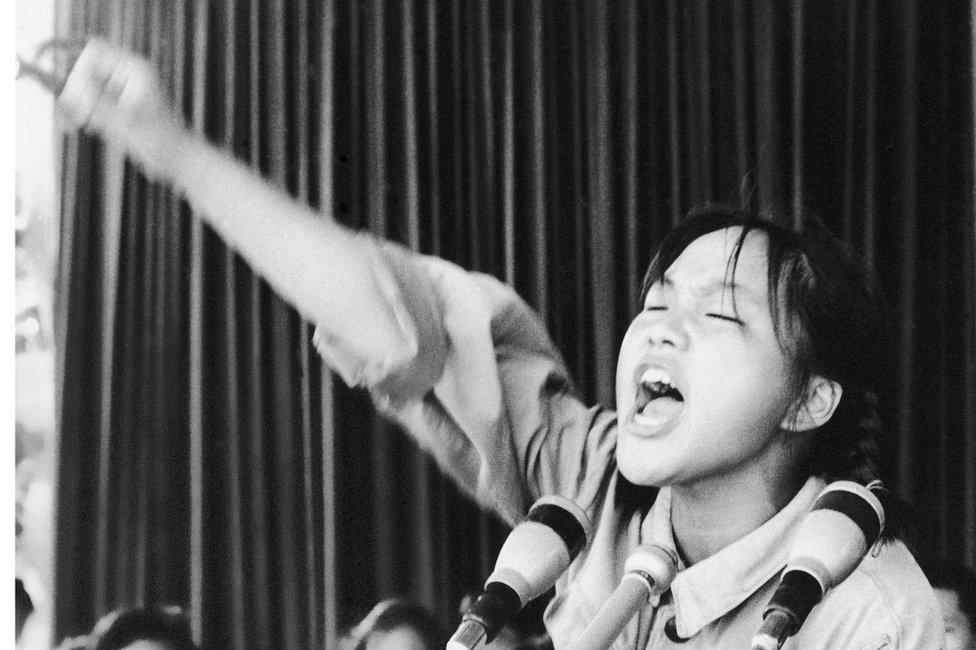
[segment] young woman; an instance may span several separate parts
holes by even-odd
[[[645,281],[643,306],[622,343],[618,362],[616,410],[581,403],[543,325],[510,288],[494,279],[350,231],[277,192],[248,169],[187,131],[168,105],[145,61],[93,41],[80,56],[58,102],[71,121],[123,147],[153,177],[172,182],[232,247],[318,328],[315,341],[325,361],[351,384],[366,386],[382,412],[402,423],[464,488],[514,523],[540,495],[557,493],[572,499],[588,512],[596,528],[592,541],[560,581],[545,618],[556,648],[563,647],[586,627],[620,581],[624,559],[638,543],[652,541],[672,547],[681,561],[669,592],[642,610],[618,638],[616,647],[747,647],[772,593],[796,527],[827,480],[840,477],[868,478],[878,347],[869,298],[855,264],[837,241],[815,224],[796,234],[735,209],[707,208],[689,216],[658,248]],[[848,579],[828,593],[787,648],[937,648],[943,643],[934,595],[908,551],[899,541],[878,545]]]

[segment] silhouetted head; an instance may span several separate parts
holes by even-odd
[[[89,650],[197,650],[197,646],[193,641],[189,621],[183,612],[177,607],[157,607],[153,606],[118,610],[106,615],[96,623],[88,644]]]

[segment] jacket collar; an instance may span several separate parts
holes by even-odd
[[[825,485],[823,480],[812,476],[785,507],[757,529],[704,560],[686,568],[679,559],[678,572],[670,587],[675,613],[677,634],[683,638],[689,638],[742,603],[785,567],[791,541],[799,523]],[[654,542],[676,550],[671,522],[671,491],[668,486],[660,490],[653,506],[641,524],[641,542]],[[651,601],[656,608],[659,603],[659,597]]]

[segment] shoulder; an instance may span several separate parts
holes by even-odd
[[[801,636],[811,635],[810,643],[800,643],[798,647],[893,648],[940,648],[944,645],[942,620],[933,591],[908,549],[899,540],[884,544],[866,557],[852,574],[828,593],[821,604],[815,608],[801,630]]]

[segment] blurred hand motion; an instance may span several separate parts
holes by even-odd
[[[20,69],[18,76],[32,77],[57,96],[56,105],[70,127],[79,128],[103,138],[107,143],[120,147],[153,176],[170,176],[178,145],[188,134],[150,63],[142,57],[98,39],[91,39],[82,47],[75,41],[49,42],[48,48],[81,50],[65,77],[47,71],[35,62],[19,59]]]
[[[41,60],[45,55],[51,54],[55,59],[66,63],[66,68],[69,72],[80,52],[86,47],[87,41],[80,40],[55,38],[42,42],[35,50],[30,60],[17,55],[18,71],[16,75],[17,79],[26,78],[31,79],[56,96],[60,94],[67,76],[67,72],[59,72],[56,68],[49,70],[40,64]]]

